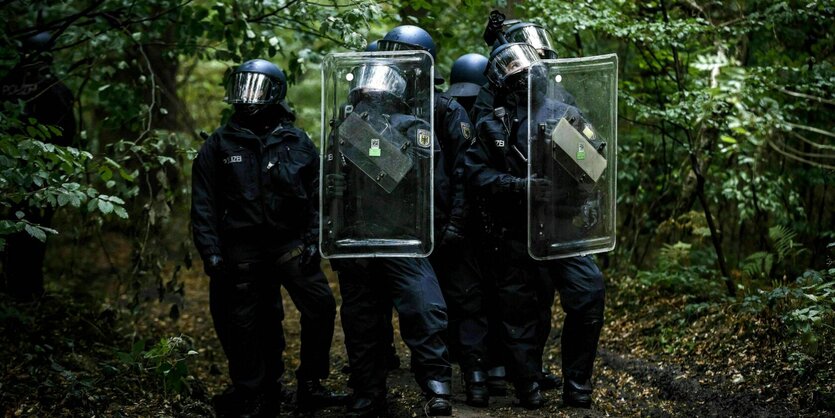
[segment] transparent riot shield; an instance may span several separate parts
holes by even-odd
[[[436,150],[432,126],[433,62],[431,55],[423,51],[383,51],[364,53],[336,53],[326,56],[322,66],[322,160],[320,184],[320,249],[324,257],[332,258],[392,256],[407,257],[425,257],[431,252],[433,243],[433,155]]]
[[[546,60],[529,72],[528,97],[528,250],[533,259],[554,259],[609,251],[615,248],[617,125],[617,55],[611,54],[586,58]]]

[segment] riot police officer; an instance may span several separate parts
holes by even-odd
[[[16,103],[20,100],[25,102],[21,119],[34,118],[41,124],[55,126],[62,132],[44,141],[63,146],[72,145],[75,136],[76,124],[73,112],[73,95],[67,86],[51,70],[53,40],[50,32],[40,32],[23,40],[20,61],[0,82],[0,101]],[[42,295],[44,291],[43,282],[43,267],[47,244],[22,231],[8,236],[6,246],[2,253],[4,284],[5,290],[14,297],[26,300]],[[50,207],[38,208],[20,204],[9,209],[9,215],[20,211],[26,214],[26,220],[49,228],[55,210]]]
[[[491,55],[487,76],[491,83],[490,89],[496,99],[496,107],[477,121],[478,141],[467,150],[465,163],[468,184],[482,196],[486,242],[495,254],[485,260],[491,266],[485,270],[495,273],[502,317],[505,328],[503,336],[510,353],[508,364],[521,405],[535,410],[544,404],[538,381],[542,368],[541,329],[541,306],[552,301],[546,292],[544,301],[541,288],[551,282],[560,291],[562,308],[566,311],[562,340],[563,399],[567,405],[589,407],[591,402],[591,373],[603,320],[604,288],[602,273],[590,257],[576,257],[544,262],[532,260],[527,253],[526,205],[527,199],[527,90],[528,70],[538,69],[539,54],[528,43],[511,43],[498,46]],[[536,201],[549,201],[554,190],[548,178],[532,178],[529,194]],[[572,120],[581,118],[576,108],[560,102],[553,102],[563,114],[573,115]]]
[[[351,84],[348,101],[328,140],[328,161],[333,161],[337,167],[325,177],[325,194],[322,200],[335,214],[326,221],[329,231],[323,239],[323,252],[329,256],[339,249],[340,239],[329,240],[329,236],[349,237],[349,242],[384,241],[390,232],[399,237],[399,242],[415,242],[416,218],[429,211],[423,202],[429,202],[428,184],[432,148],[439,154],[438,146],[432,147],[431,127],[411,110],[410,101],[417,95],[395,63],[368,61],[350,71]],[[387,341],[382,338],[389,323],[392,303],[399,315],[402,336],[412,353],[415,378],[427,398],[425,409],[429,415],[451,415],[451,369],[446,346],[441,337],[447,326],[446,306],[433,269],[426,258],[390,257],[383,253],[370,257],[331,259],[331,265],[338,271],[342,298],[341,314],[350,366],[350,384],[354,392],[354,399],[347,409],[348,416],[377,416],[385,413]],[[359,148],[363,154],[351,153],[358,145],[352,143],[373,130],[371,149]],[[423,230],[430,227],[428,214],[417,226]],[[378,43],[383,50],[384,38]],[[369,172],[382,174],[369,176]]]
[[[210,307],[216,331],[228,360],[232,385],[213,400],[219,416],[271,415],[278,412],[280,387],[279,379],[284,371],[282,356],[285,344],[281,322],[284,316],[280,287],[285,286],[301,314],[301,363],[295,374],[298,382],[297,401],[300,408],[318,407],[343,402],[347,397],[331,394],[319,382],[329,374],[329,352],[334,328],[335,300],[319,265],[318,248],[318,179],[319,163],[315,146],[305,132],[293,126],[294,116],[284,100],[287,86],[284,72],[269,61],[258,59],[245,62],[236,68],[228,79],[225,101],[234,105],[234,113],[229,122],[214,132],[202,146],[193,164],[192,219],[194,240],[210,279]]]
[[[463,160],[464,152],[474,138],[474,132],[465,108],[452,95],[436,90],[433,103],[435,130],[443,155],[443,176],[449,181],[444,184],[436,184],[435,216],[436,232],[439,242],[430,259],[448,304],[450,318],[447,342],[461,365],[466,392],[466,403],[475,406],[487,406],[489,399],[486,368],[486,348],[487,326],[479,272],[471,246],[464,244],[464,232],[466,221],[466,206],[464,193]],[[380,43],[382,50],[426,50],[436,59],[436,48],[430,34],[417,26],[406,25],[393,28]],[[436,77],[435,83],[443,83],[443,78]]]
[[[503,15],[499,13],[491,13],[491,17],[488,21],[483,40],[491,47],[498,47],[503,42],[518,42],[530,44],[535,50],[540,59],[557,59],[558,55],[550,33],[543,27],[536,24],[515,19],[505,20]],[[552,309],[551,301],[555,295],[556,289],[550,280],[541,280],[538,291],[543,302],[539,307],[539,324],[537,333],[539,344],[538,350],[542,356],[552,327],[551,319]],[[496,108],[505,107],[505,97],[494,97],[494,91],[486,82],[478,93],[470,113],[471,119],[476,121],[491,113]],[[560,382],[558,377],[551,373],[547,368],[543,368],[538,377],[539,386],[543,390],[549,390],[557,388]],[[561,102],[570,105],[575,105],[575,99],[561,86],[555,86],[555,94]],[[547,276],[547,271],[543,269],[543,274]]]
[[[452,285],[445,289],[451,304],[458,306],[463,318],[457,328],[458,334],[451,333],[464,353],[478,354],[480,369],[486,369],[486,394],[481,379],[465,379],[468,404],[476,406],[484,406],[489,402],[489,396],[506,396],[506,372],[505,365],[506,351],[500,341],[501,325],[497,310],[488,308],[497,305],[495,285],[482,272],[481,258],[484,254],[480,251],[479,232],[482,227],[474,213],[473,194],[468,194],[463,180],[459,180],[458,187],[464,189],[464,247],[460,254],[459,273],[453,275]],[[450,79],[451,85],[446,94],[451,96],[464,107],[465,111],[470,115],[476,98],[484,85],[489,84],[485,75],[488,59],[480,54],[470,53],[460,56],[452,65]],[[459,174],[464,172],[463,152],[457,160],[455,169]],[[472,143],[475,139],[475,135],[470,135]]]

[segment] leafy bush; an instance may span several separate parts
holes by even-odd
[[[806,354],[814,354],[818,352],[820,343],[824,335],[831,334],[835,324],[835,266],[822,271],[808,270],[792,283],[777,286],[770,290],[757,289],[754,293],[745,297],[741,306],[742,312],[750,314],[778,319],[783,333],[799,342],[800,349]]]
[[[130,352],[118,352],[117,356],[122,363],[141,372],[149,372],[162,381],[165,392],[185,393],[190,390],[189,382],[190,376],[188,369],[188,362],[190,358],[199,354],[192,349],[192,344],[188,338],[183,336],[177,337],[161,338],[156,344],[146,349],[147,340],[141,339],[137,341],[132,345]]]
[[[644,287],[663,293],[677,295],[688,295],[698,299],[717,296],[721,293],[718,280],[714,280],[717,274],[714,268],[715,262],[715,256],[710,250],[682,242],[674,244],[664,244],[658,254],[656,263],[652,269],[637,271],[636,278]]]
[[[45,241],[48,234],[58,234],[57,230],[45,227],[26,218],[43,210],[64,207],[75,208],[86,213],[107,216],[113,214],[124,219],[129,218],[122,198],[106,194],[102,190],[102,186],[111,187],[116,183],[102,185],[90,180],[98,173],[123,170],[119,164],[108,158],[95,158],[91,153],[71,147],[58,146],[47,142],[55,135],[61,135],[57,127],[39,124],[34,118],[21,119],[19,107],[5,102],[4,110],[0,115],[0,205],[13,213],[0,220],[0,249],[4,244],[4,236],[22,231],[41,241]]]

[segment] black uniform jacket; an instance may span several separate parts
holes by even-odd
[[[276,245],[290,247],[301,242],[315,242],[318,232],[318,194],[319,160],[316,148],[305,132],[288,123],[281,124],[266,135],[260,138],[250,131],[231,121],[214,132],[201,148],[193,165],[192,224],[195,244],[203,259],[212,254],[222,254],[223,239],[245,229],[271,235]]]
[[[465,152],[475,139],[474,128],[464,108],[454,99],[444,93],[436,92],[435,101],[435,133],[442,151],[441,155],[443,159],[442,173],[436,172],[436,211],[435,216],[436,234],[441,234],[446,224],[453,218],[460,228],[465,219],[464,174],[464,166],[463,161]],[[441,174],[445,179],[438,181]]]

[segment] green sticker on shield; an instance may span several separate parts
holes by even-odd
[[[372,157],[381,157],[380,139],[373,138],[375,139],[371,139],[371,145],[369,149],[369,156]]]
[[[586,156],[586,155],[583,143],[578,145],[578,150],[576,154],[576,160],[584,160]]]

